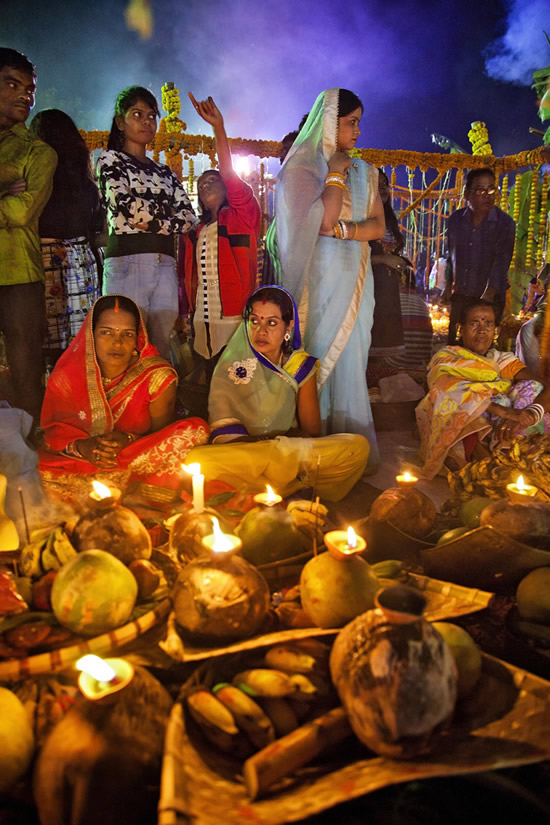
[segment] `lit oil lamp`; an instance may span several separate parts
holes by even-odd
[[[408,471],[405,472],[396,476],[396,481],[399,487],[408,488],[413,487],[418,481],[418,477],[412,474]]]
[[[324,535],[324,542],[330,554],[336,559],[342,561],[350,558],[362,552],[366,549],[366,541],[361,537],[357,535],[351,526],[346,530],[336,530],[328,532]]]
[[[124,659],[116,658],[103,659],[94,655],[85,655],[76,662],[75,666],[80,672],[78,679],[78,685],[81,692],[87,700],[104,704],[110,703],[118,699],[117,695],[129,685],[134,675],[134,667]]]
[[[182,469],[192,476],[193,508],[195,513],[200,514],[204,512],[204,483],[205,477],[201,472],[200,463],[193,463],[188,465],[182,464]]]
[[[239,537],[221,532],[217,519],[212,517],[213,533],[202,538],[204,552],[202,556],[193,559],[183,569],[176,582],[173,593],[174,611],[178,630],[186,637],[192,637],[207,643],[214,643],[247,638],[257,632],[264,621],[270,606],[270,592],[267,583],[257,568],[237,554],[242,544]]]
[[[507,495],[514,503],[524,503],[537,494],[537,487],[526,483],[522,475],[519,475],[516,481],[506,485]]]
[[[275,493],[270,485],[266,485],[266,493],[259,493],[254,496],[254,500],[258,505],[266,507],[272,507],[282,502],[282,496]]]
[[[108,486],[98,481],[94,480],[92,482],[93,491],[89,493],[88,499],[88,503],[92,510],[105,510],[113,506],[119,502],[121,495],[120,489]]]

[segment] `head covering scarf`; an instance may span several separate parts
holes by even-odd
[[[136,349],[139,356],[137,362],[128,368],[119,381],[113,382],[107,390],[103,385],[100,367],[96,356],[93,329],[93,320],[96,314],[101,314],[105,298],[118,297],[110,295],[98,299],[69,347],[61,356],[48,381],[41,417],[41,424],[48,447],[55,451],[64,449],[71,441],[105,434],[116,429],[117,419],[124,414],[129,402],[138,391],[150,391],[150,380],[153,372],[158,370],[159,389],[176,376],[175,370],[160,356],[157,350],[149,341],[145,325],[138,307],[139,319]],[[147,432],[150,425],[148,418],[142,422],[137,420],[137,413],[132,432]]]
[[[301,337],[296,305],[292,296],[286,289],[273,285],[261,288],[277,289],[286,294],[292,302],[294,325],[292,335],[292,346],[293,352],[284,367],[274,364],[253,347],[248,334],[247,321],[243,321],[232,337],[217,365],[212,380],[209,397],[209,417],[211,424],[211,441],[219,443],[232,440],[244,435],[269,436],[286,433],[292,427],[296,413],[296,398],[300,385],[309,378],[317,362],[301,348]],[[248,299],[244,317],[254,301],[257,290]]]

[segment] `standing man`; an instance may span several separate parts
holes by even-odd
[[[51,194],[53,177],[57,162],[55,151],[29,133],[25,125],[34,101],[36,75],[34,66],[25,56],[12,49],[0,48],[0,331],[4,334],[7,358],[15,394],[15,403],[33,416],[35,427],[39,421],[42,398],[42,342],[45,325],[44,275],[38,231],[38,219]]]
[[[494,205],[497,189],[494,172],[489,168],[471,169],[466,178],[465,196],[468,204],[465,208],[455,211],[448,220],[449,265],[447,269],[447,284],[441,299],[443,303],[451,302],[448,344],[456,344],[456,327],[463,308],[473,296],[495,304],[497,324],[501,319],[508,287],[508,271],[514,249],[515,223],[507,214]]]

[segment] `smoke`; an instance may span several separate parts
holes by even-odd
[[[530,85],[532,81],[532,74],[534,70],[550,64],[550,48],[543,31],[550,29],[549,0],[508,0],[507,30],[504,35],[493,42],[485,51],[487,72],[491,78],[519,85]]]

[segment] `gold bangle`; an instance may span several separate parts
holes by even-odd
[[[338,222],[334,225],[333,229],[335,238],[342,239],[343,235],[342,234],[342,230]]]
[[[329,182],[325,182],[325,188],[330,186],[334,186],[342,190],[343,191],[345,190],[345,186],[342,182],[336,181],[327,181]]]
[[[339,178],[343,181],[345,181],[345,177],[342,173],[334,172],[329,172],[326,176],[325,181],[326,181],[333,178]]]
[[[354,231],[352,236],[348,239],[352,240],[355,239],[358,231],[358,223],[354,221],[351,221],[352,226],[354,227]]]

